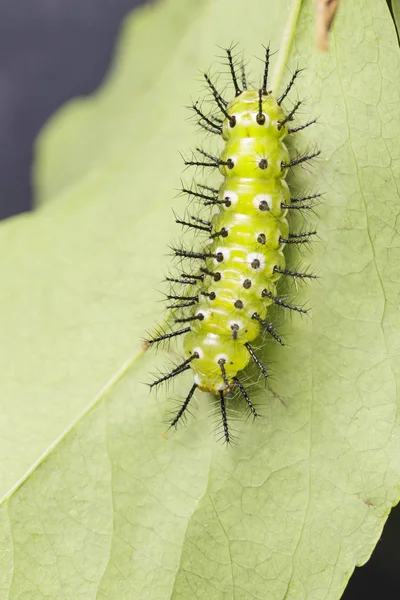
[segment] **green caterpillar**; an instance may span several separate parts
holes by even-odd
[[[317,156],[319,152],[291,158],[283,141],[285,137],[313,124],[315,120],[295,128],[288,127],[302,102],[297,102],[289,113],[285,113],[281,105],[289,93],[300,71],[296,70],[282,95],[277,98],[267,89],[270,52],[266,47],[262,87],[258,89],[247,89],[246,73],[242,64],[240,85],[231,49],[226,50],[235,96],[228,103],[217,90],[208,75],[204,76],[216,105],[217,113],[205,114],[197,103],[193,107],[202,128],[223,138],[225,146],[220,156],[214,156],[198,148],[199,160],[185,160],[185,165],[217,169],[225,179],[219,189],[197,184],[196,189],[182,189],[216,211],[209,220],[192,217],[187,220],[175,219],[181,224],[208,236],[200,251],[174,248],[174,255],[198,263],[197,267],[168,280],[174,287],[168,297],[175,324],[182,328],[167,333],[158,331],[147,343],[154,344],[182,335],[186,359],[171,371],[153,382],[152,387],[192,369],[194,382],[185,400],[170,425],[175,426],[183,416],[197,388],[219,396],[224,436],[227,443],[232,441],[226,413],[226,399],[234,388],[239,390],[252,414],[257,417],[257,412],[238,374],[253,360],[266,378],[268,374],[250,343],[257,339],[261,332],[266,332],[283,345],[272,324],[267,319],[269,307],[273,304],[304,313],[304,309],[287,303],[277,295],[277,282],[281,276],[296,278],[315,278],[314,274],[286,270],[283,250],[286,244],[304,244],[317,232],[291,233],[287,218],[290,210],[308,210],[321,194],[292,198],[285,178],[288,170]],[[177,286],[183,286],[179,294],[175,292]]]

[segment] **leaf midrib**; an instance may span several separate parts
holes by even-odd
[[[0,500],[0,506],[9,499],[44,461],[51,453],[64,439],[87,415],[118,383],[133,365],[137,359],[141,357],[146,350],[142,348],[128,359],[121,367],[108,381],[98,393],[94,397],[85,408],[70,424],[48,447],[26,472],[4,496]]]

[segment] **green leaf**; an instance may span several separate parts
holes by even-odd
[[[159,126],[159,119],[155,118],[150,123],[142,119],[143,111],[147,110],[148,96],[154,93],[154,87],[160,75],[169,65],[191,22],[200,13],[201,0],[177,0],[164,2],[156,10],[150,5],[145,5],[136,10],[124,23],[112,68],[97,94],[69,102],[44,127],[36,143],[36,167],[33,172],[33,181],[35,192],[35,201],[38,206],[54,197],[86,176],[89,171],[108,169],[123,154],[124,150],[131,151],[133,142],[138,149]]]
[[[1,264],[0,396],[3,400],[0,441],[3,459],[0,481],[4,498],[0,513],[0,598],[197,599],[338,599],[354,567],[368,560],[390,509],[400,498],[400,445],[397,389],[399,385],[400,324],[398,291],[399,235],[397,229],[399,164],[399,48],[384,0],[355,0],[337,15],[329,54],[317,54],[313,45],[313,2],[304,2],[296,25],[298,6],[263,0],[172,1],[156,4],[126,24],[116,72],[96,98],[59,115],[48,128],[40,148],[36,179],[42,202],[54,197],[36,213],[11,220],[0,227]],[[149,372],[168,363],[167,354],[141,353],[140,337],[160,316],[159,296],[153,291],[167,266],[166,246],[177,234],[169,208],[184,209],[184,200],[170,200],[179,182],[181,163],[177,150],[189,148],[196,140],[183,106],[199,93],[195,70],[210,65],[217,48],[237,40],[250,58],[269,40],[282,52],[276,59],[279,82],[281,58],[290,48],[289,67],[307,66],[296,92],[309,98],[307,110],[320,115],[320,126],[299,139],[301,146],[317,141],[325,156],[303,180],[327,194],[320,210],[319,239],[309,260],[321,275],[320,283],[300,290],[295,302],[310,301],[313,318],[283,322],[291,346],[281,349],[268,343],[262,357],[275,368],[274,395],[255,385],[254,394],[265,418],[253,423],[239,418],[240,444],[228,450],[211,435],[213,399],[199,392],[198,409],[186,427],[163,438],[165,414],[188,388],[190,377],[155,398],[142,386]],[[142,49],[152,51],[148,79]],[[255,84],[260,62],[251,60]]]
[[[396,26],[398,33],[400,30],[400,0],[392,0],[391,5],[394,18]]]

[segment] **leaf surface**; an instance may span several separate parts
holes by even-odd
[[[3,505],[0,510],[0,598],[199,599],[338,599],[355,565],[368,560],[390,509],[399,499],[400,467],[398,396],[400,343],[398,198],[399,162],[399,51],[393,25],[384,1],[358,0],[338,12],[329,54],[316,54],[313,45],[313,3],[304,1],[295,30],[283,30],[299,5],[260,1],[170,2],[158,3],[139,17],[140,29],[133,19],[127,23],[116,71],[98,97],[56,117],[41,143],[36,178],[43,207],[34,214],[13,219],[0,227],[1,264],[1,432]],[[216,44],[223,46],[237,40],[250,58],[271,38],[272,48],[290,49],[289,66],[307,66],[295,92],[309,98],[307,111],[321,115],[319,127],[298,138],[301,146],[318,141],[324,156],[310,173],[301,171],[300,179],[326,194],[319,212],[319,241],[305,258],[321,275],[320,283],[298,291],[296,302],[310,301],[313,318],[282,321],[291,346],[281,349],[267,343],[262,358],[274,368],[276,397],[258,385],[252,393],[264,416],[256,424],[239,417],[240,444],[228,450],[211,436],[213,399],[199,392],[197,412],[184,428],[164,439],[162,421],[173,399],[185,395],[190,377],[154,398],[143,385],[151,371],[168,363],[167,354],[141,353],[140,337],[160,315],[159,297],[153,292],[168,263],[164,248],[177,234],[170,211],[170,199],[179,183],[181,161],[176,151],[196,144],[184,107],[198,92],[195,71],[212,63]],[[135,77],[140,60],[129,48],[151,48],[148,31],[155,37],[162,22],[161,56]],[[256,86],[260,63],[250,60]],[[183,210],[184,200],[174,200],[174,208]]]

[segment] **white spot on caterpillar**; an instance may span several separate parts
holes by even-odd
[[[215,254],[222,254],[223,258],[223,261],[219,260],[216,258],[213,259],[214,264],[218,265],[219,264],[224,261],[228,260],[230,256],[230,252],[228,248],[224,247],[217,247],[215,251]]]
[[[247,256],[247,262],[250,267],[257,271],[261,271],[264,269],[265,265],[265,257],[262,253],[252,252],[254,253],[249,253]]]
[[[195,384],[199,385],[197,386],[201,385],[201,380],[199,375],[197,374],[195,374],[193,379]]]
[[[238,325],[239,328],[243,327],[243,323],[239,320],[235,319],[236,320],[228,321],[229,326],[231,327],[233,325]]]
[[[235,207],[238,201],[238,195],[237,193],[232,191],[226,190],[223,194],[222,199],[225,200],[229,200],[231,205],[227,206],[225,205],[226,210],[227,209],[231,209]]]
[[[209,311],[202,308],[203,309],[199,309],[195,312],[195,316],[200,315],[200,314],[203,315],[203,320],[206,320],[209,315]]]
[[[230,320],[232,321],[228,321],[229,328],[231,329],[234,327],[232,326],[237,326],[238,331],[239,330],[243,328],[243,323],[239,320]]]
[[[265,121],[262,126],[264,126],[268,127],[270,123],[270,118],[267,113],[262,113],[265,119]],[[257,113],[252,113],[251,116],[253,121],[259,125],[260,125],[257,120],[258,116],[258,110]]]
[[[197,353],[200,359],[203,359],[204,357],[204,351],[199,347],[195,347],[193,350],[193,354]]]
[[[229,362],[229,358],[228,355],[221,353],[222,354],[218,354],[215,359],[216,363],[219,364],[219,360],[221,360],[221,359],[225,361],[225,363],[227,363]]]
[[[272,205],[272,197],[268,194],[257,194],[253,199],[253,204],[256,209],[263,210],[270,210]]]

